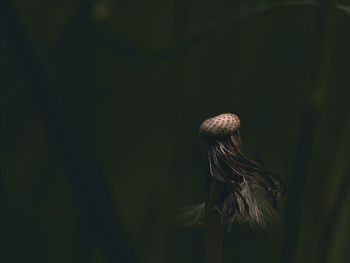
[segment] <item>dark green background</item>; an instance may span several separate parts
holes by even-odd
[[[349,100],[350,70],[350,10],[329,0],[295,5],[285,1],[239,0],[167,0],[142,1],[138,0],[55,0],[5,0],[0,5],[1,33],[0,38],[1,94],[0,262],[160,262],[203,262],[204,228],[183,227],[177,220],[182,208],[202,202],[206,199],[207,158],[205,141],[198,134],[198,127],[203,120],[223,112],[237,113],[241,118],[243,147],[246,152],[260,156],[265,162],[266,167],[280,173],[288,184],[288,192],[280,207],[278,220],[270,223],[266,230],[259,231],[237,226],[224,238],[224,262],[350,262],[349,166],[350,138]]]

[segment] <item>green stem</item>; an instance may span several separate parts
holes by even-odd
[[[335,0],[320,0],[317,19],[316,34],[315,36],[320,44],[317,48],[318,57],[315,61],[316,73],[314,81],[314,88],[310,92],[302,113],[300,126],[301,128],[299,139],[296,149],[295,157],[292,172],[293,176],[289,183],[289,189],[285,219],[284,240],[282,244],[280,263],[292,263],[296,261],[301,221],[301,216],[304,196],[309,169],[312,159],[312,151],[314,139],[321,116],[324,114],[329,94],[329,79],[331,72],[334,35],[334,8]]]
[[[210,192],[208,205],[207,212],[207,221],[208,223],[206,233],[205,242],[205,246],[204,263],[218,263],[222,262],[222,244],[223,228],[217,215],[215,212],[215,205],[219,195],[220,187],[218,183],[213,179],[210,186]]]

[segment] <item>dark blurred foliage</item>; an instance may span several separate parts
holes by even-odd
[[[255,231],[239,225],[224,237],[224,262],[350,262],[350,225],[350,168],[349,164],[350,134],[349,102],[350,68],[350,3],[325,0],[304,2],[248,0],[244,1],[164,0],[145,1],[137,0],[65,0],[55,1],[33,0],[3,0],[0,5],[1,29],[0,41],[1,71],[1,133],[0,222],[1,262],[203,262],[204,229],[184,227],[176,221],[182,208],[204,201],[206,197],[207,158],[205,141],[198,135],[198,126],[204,119],[223,112],[237,113],[243,122],[241,131],[244,151],[263,159],[266,167],[282,174],[289,187],[286,198],[281,202],[280,219],[270,223],[265,231]]]

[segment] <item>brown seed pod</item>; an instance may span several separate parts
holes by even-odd
[[[240,120],[237,115],[229,113],[225,113],[206,120],[200,125],[200,129],[199,130],[200,134],[201,134],[207,137],[220,137],[232,135],[236,130],[240,128]]]

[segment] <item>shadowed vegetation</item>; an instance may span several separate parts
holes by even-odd
[[[350,37],[347,31],[350,25],[350,2],[329,0],[309,1],[260,1],[256,0],[224,1],[175,1],[75,0],[49,1],[3,0],[0,9],[0,45],[1,151],[0,204],[2,215],[0,220],[1,240],[0,262],[160,262],[203,262],[204,230],[199,227],[184,227],[176,221],[180,208],[200,203],[208,197],[208,174],[206,141],[198,135],[199,125],[203,120],[224,112],[236,113],[241,119],[242,149],[252,160],[263,159],[267,167],[281,175],[289,187],[282,202],[278,220],[268,223],[266,230],[257,231],[233,225],[231,233],[223,236],[223,262],[324,262],[340,263],[350,261],[349,243],[350,229],[349,175],[350,137],[349,129]]]

